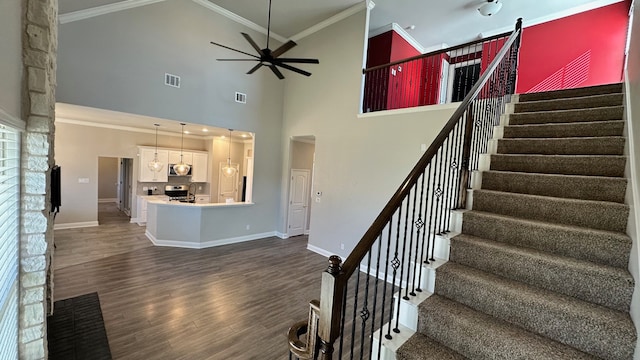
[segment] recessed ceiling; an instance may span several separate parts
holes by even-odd
[[[525,24],[538,21],[571,14],[622,1],[616,0],[500,0],[504,5],[499,13],[489,17],[482,17],[476,9],[487,0],[455,0],[437,1],[415,0],[373,0],[375,4],[370,20],[370,30],[374,30],[395,22],[404,28],[415,25],[415,29],[407,31],[426,49],[444,44],[451,46],[477,39],[482,34],[486,35],[509,30],[513,27],[517,18],[523,17]],[[365,0],[272,0],[272,31],[281,36],[289,38]],[[207,0],[212,3],[263,27],[267,27],[268,0]],[[120,0],[59,0],[59,14],[65,14],[80,10],[121,2]],[[187,0],[139,0],[143,3],[151,3],[161,1],[189,1]],[[266,39],[257,39],[258,44],[262,45]]]

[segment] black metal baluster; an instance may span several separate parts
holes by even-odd
[[[355,294],[354,298],[353,313],[351,327],[351,338],[350,355],[349,359],[353,359],[354,355],[355,341],[356,322],[356,318],[358,310],[358,302],[359,292],[360,274],[361,272],[359,267],[356,271],[357,273],[356,278],[356,282],[354,290]],[[346,299],[346,292],[345,297]]]
[[[367,269],[365,284],[365,289],[363,305],[359,315],[360,315],[362,322],[361,328],[360,349],[360,360],[364,360],[363,359],[365,348],[365,341],[366,323],[370,316],[371,316],[371,312],[368,307],[368,302],[370,279],[371,259],[372,255],[370,250],[368,254]],[[375,306],[373,310],[375,313]],[[373,335],[373,333],[370,334]]]
[[[442,196],[441,181],[441,171],[443,160],[443,149],[441,146],[438,151],[438,167],[434,170],[438,172],[437,173],[438,178],[437,183],[437,187],[434,188],[434,195],[436,198],[434,212],[435,210],[434,228],[433,226],[432,237],[430,253],[431,255],[429,259],[431,261],[435,261],[435,257],[434,253],[435,245],[436,235],[439,231],[438,227],[439,225],[439,215],[438,213],[440,197]],[[434,183],[435,181],[435,173],[434,176]]]
[[[438,170],[438,185],[437,192],[438,190],[437,209],[437,230],[436,235],[442,235],[442,231],[443,205],[444,201],[443,198],[445,194],[444,181],[446,180],[443,175],[445,166],[444,164],[447,162],[447,148],[448,136],[444,141],[440,149],[442,157],[442,161],[440,162],[440,166]]]
[[[380,264],[382,249],[382,231],[378,238],[377,242],[378,244],[378,248],[376,260],[376,276],[375,280],[372,310],[371,328],[370,332],[371,334],[370,339],[369,350],[369,354],[368,358],[371,359],[372,355],[374,336],[376,319],[378,295],[378,286],[380,279]],[[381,339],[383,330],[381,325],[380,330],[379,339]],[[381,318],[383,318],[384,312],[384,304],[381,309],[383,313],[382,312]],[[378,347],[378,356],[380,356],[380,347]]]
[[[381,334],[378,344],[378,348],[381,349],[382,334],[384,331],[384,314],[385,304],[387,296],[387,288],[388,278],[389,258],[391,246],[392,222],[392,218],[387,225],[388,229],[387,242],[387,247],[385,261],[385,267],[383,287],[383,294],[381,308],[382,308],[382,312],[380,320],[380,330]],[[391,327],[391,319],[392,309],[390,310],[389,320],[388,333],[385,337],[388,339],[391,339],[390,331]],[[378,359],[381,357],[379,355]]]
[[[446,217],[445,224],[447,224],[446,232],[449,233],[451,226],[451,214],[453,210],[454,206],[453,206],[455,198],[456,193],[456,189],[458,188],[457,180],[458,154],[458,134],[460,122],[459,120],[451,133],[452,139],[451,143],[452,149],[451,162],[449,170],[449,176],[450,180],[448,189],[447,206],[447,212]]]
[[[430,201],[429,203],[431,182],[432,162],[431,162],[426,166],[427,178],[427,187],[425,191],[425,214],[424,212],[425,222],[430,218],[430,212],[428,212]],[[423,233],[421,242],[422,244],[422,250],[420,254],[420,261],[428,264],[430,262],[428,260],[429,238],[428,234],[430,226],[430,219],[429,221],[429,225],[425,227]],[[421,265],[419,274],[418,283],[421,284],[422,276],[422,271],[423,267]],[[422,289],[417,289],[418,291],[422,291]]]
[[[412,289],[416,286],[413,284],[410,285],[409,277],[411,276],[411,265],[407,264],[408,265],[407,274],[407,279],[406,281],[407,285],[405,289],[405,296],[403,297],[405,300],[409,300],[409,292],[411,287],[411,296],[416,296]],[[415,220],[417,193],[416,185],[413,185],[413,193],[412,212],[411,225],[415,224]],[[412,257],[411,252],[413,247],[414,231],[414,226],[411,226],[410,236],[409,239],[410,239],[408,248],[409,254],[408,258],[410,262]],[[407,224],[405,224],[405,238],[407,229],[406,228]],[[407,207],[409,204],[409,196],[407,199]],[[415,275],[415,270],[413,272]]]
[[[395,292],[395,286],[397,270],[400,264],[400,260],[398,258],[399,243],[400,229],[400,225],[402,214],[402,206],[399,206],[398,209],[397,228],[396,233],[396,239],[394,257],[391,263],[393,269],[392,280],[391,278],[392,283],[391,296],[392,298],[390,302],[391,309],[390,310],[390,315],[392,315],[394,307],[393,295]],[[391,323],[392,321],[390,317],[390,322],[389,329],[390,329],[386,337],[388,339],[393,339],[390,333],[391,329]],[[397,333],[396,328],[392,329]],[[399,286],[401,288],[401,282]]]
[[[396,325],[394,330],[397,330],[399,333],[399,317],[401,304],[402,294],[402,283],[404,276],[404,271],[407,266],[405,261],[407,240],[407,234],[409,213],[410,197],[410,193],[405,197],[406,206],[404,224],[404,228],[402,246],[401,264],[400,273],[400,288],[398,292],[398,296],[396,312]],[[408,283],[405,285],[408,287]]]
[[[437,152],[432,162],[433,184],[431,194],[431,202],[430,200],[431,205],[429,215],[429,225],[425,231],[429,231],[428,237],[429,239],[427,246],[426,258],[424,262],[427,264],[429,264],[433,257],[429,255],[431,246],[435,240],[435,225],[433,228],[432,226],[434,218],[434,212],[436,200],[436,191],[437,183],[436,185],[437,168],[439,160],[439,153]]]
[[[421,272],[422,268],[422,263],[420,255],[421,254],[420,247],[421,242],[420,239],[421,234],[421,230],[424,225],[424,220],[422,219],[423,199],[424,194],[425,174],[426,167],[421,176],[420,195],[420,200],[418,213],[419,217],[414,223],[417,229],[416,240],[416,246],[413,264],[413,268],[412,289],[410,295],[416,296],[416,291],[421,292],[420,285],[416,286],[416,273]],[[414,208],[415,206],[415,200],[414,202]]]
[[[402,274],[404,266],[404,249],[405,243],[403,239],[403,243],[402,256],[403,260],[402,261],[396,257],[397,263],[400,268],[401,273],[399,279],[397,279],[399,283],[398,286],[398,293],[396,309],[396,322],[395,326],[393,330],[394,332],[399,333],[400,331],[398,326],[399,324],[399,314],[401,297],[400,295],[402,291]],[[398,248],[400,245],[400,235],[401,225],[400,225],[402,217],[402,205],[398,207],[399,211],[399,215],[398,219],[396,239]],[[395,284],[396,278],[396,272],[394,272],[394,278],[393,280]],[[405,221],[406,224],[406,218]],[[393,292],[392,297],[394,293]]]

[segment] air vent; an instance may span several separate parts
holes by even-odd
[[[237,92],[235,92],[235,101],[239,103],[246,104],[246,99],[247,95],[243,93]]]
[[[179,76],[166,73],[165,74],[165,85],[173,87],[180,88],[180,85],[181,79]]]

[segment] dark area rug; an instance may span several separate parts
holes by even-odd
[[[49,360],[82,360],[86,359],[97,360],[112,360],[101,310],[99,298],[97,293],[92,293],[54,302],[54,314],[47,319]]]

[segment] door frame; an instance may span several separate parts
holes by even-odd
[[[474,65],[481,64],[482,58],[476,58],[476,59],[458,62],[458,63],[449,64],[448,70],[449,72],[448,76],[447,93],[447,103],[451,103],[452,101],[453,90],[455,75],[455,69],[468,66]],[[482,67],[480,70],[479,77],[482,73]]]
[[[314,150],[311,167],[311,170],[305,168],[304,170],[310,171],[308,187],[309,190],[307,217],[305,226],[304,235],[310,235],[310,225],[312,209],[314,205],[313,197],[315,185],[316,169],[316,152],[315,150],[317,145],[315,135],[308,135],[306,136],[291,136],[289,139],[289,154],[288,161],[289,161],[287,177],[287,191],[282,195],[286,197],[286,202],[284,202],[285,197],[281,197],[286,207],[282,208],[284,211],[281,224],[284,224],[283,233],[280,235],[284,238],[288,238],[289,230],[290,193],[292,185],[291,182],[291,178],[292,170],[296,170],[292,166],[294,162],[293,142],[300,142],[313,144]]]
[[[290,182],[288,199],[287,214],[287,229],[286,227],[288,237],[294,236],[298,236],[298,234],[294,235],[290,234],[291,215],[292,199],[293,181],[294,172],[302,172],[306,173],[307,180],[306,187],[307,190],[305,195],[306,201],[304,218],[303,225],[303,229],[302,234],[307,236],[308,232],[308,226],[310,214],[311,194],[311,186],[312,182],[311,175],[311,170],[307,169],[295,169],[291,168],[290,171]]]

